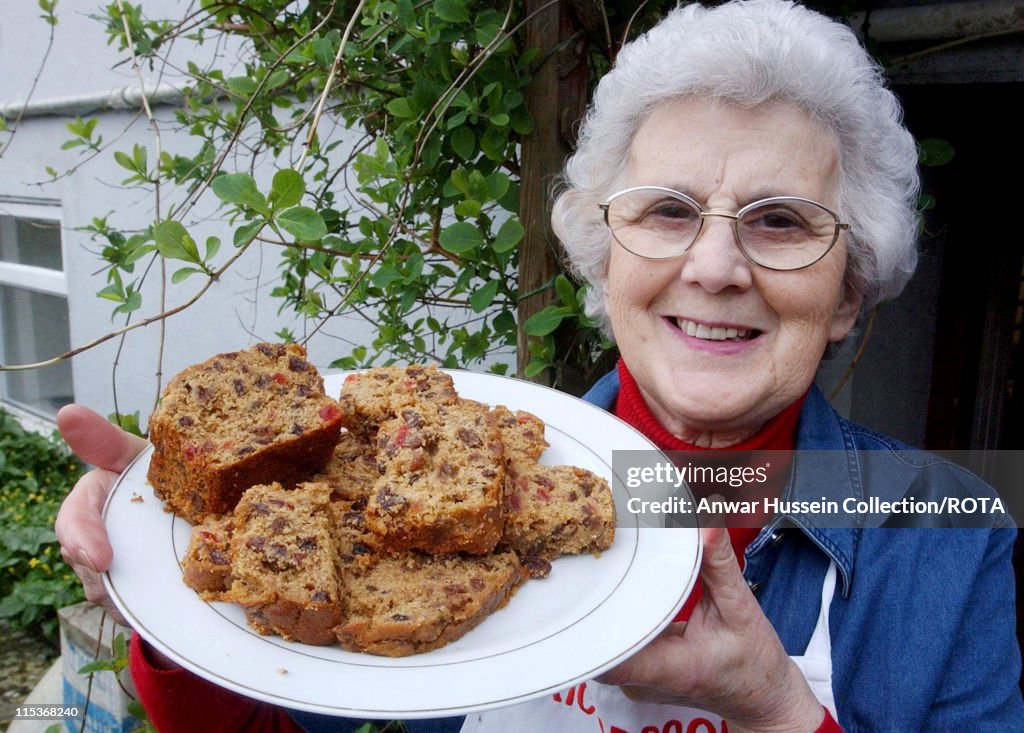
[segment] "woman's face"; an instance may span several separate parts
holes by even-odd
[[[818,263],[798,271],[770,271],[746,260],[735,242],[731,219],[707,218],[698,239],[684,255],[666,260],[646,260],[612,243],[606,293],[608,313],[620,351],[652,411],[671,433],[702,446],[726,446],[743,440],[808,390],[827,344],[844,338],[856,320],[861,298],[844,288],[846,249],[843,237]],[[734,212],[749,202],[772,196],[800,196],[838,210],[838,148],[830,132],[796,107],[776,103],[749,110],[710,101],[686,100],[662,104],[643,122],[631,146],[625,187],[647,185],[668,187],[688,194],[709,209]]]

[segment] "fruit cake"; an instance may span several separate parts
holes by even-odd
[[[337,403],[324,393],[322,378],[307,360],[305,350],[296,344],[260,344],[242,351],[222,354],[183,370],[168,383],[159,406],[149,420],[150,439],[154,447],[148,474],[155,493],[173,512],[196,524],[208,516],[231,512],[243,492],[252,485],[274,481],[289,485],[306,479],[322,467],[330,457],[341,431],[341,412]]]
[[[376,458],[376,449],[373,443],[363,440],[354,433],[346,430],[341,433],[339,441],[326,465],[311,480],[329,484],[334,498],[352,501],[365,500],[370,494],[380,474]]]
[[[373,553],[373,537],[365,522],[365,500],[352,501],[344,499],[332,499],[329,509],[330,514],[329,518],[335,551],[335,556],[339,566],[339,570],[344,576],[345,566]]]
[[[410,365],[373,368],[364,372],[350,375],[345,379],[339,400],[345,426],[359,437],[373,441],[380,424],[393,418],[401,408],[427,403],[434,404],[454,404],[458,399],[452,378],[435,367],[426,365]]]
[[[221,600],[231,584],[231,561],[230,542],[234,523],[232,515],[209,517],[201,523],[193,527],[182,565],[184,582],[204,599],[212,601]]]
[[[232,585],[225,599],[241,604],[251,625],[262,634],[275,633],[287,639],[318,645],[336,643],[334,628],[340,621],[342,591],[339,578],[330,519],[330,486],[311,482],[286,491],[280,484],[258,485],[246,490],[234,512],[235,529],[231,537]]]
[[[501,548],[514,550],[522,556],[551,560],[566,554],[597,554],[611,546],[614,539],[616,518],[612,494],[607,481],[585,469],[573,466],[550,466],[520,461],[510,465],[505,488],[505,520]]]
[[[426,652],[443,646],[461,637],[496,610],[505,605],[527,576],[514,552],[506,552],[480,557],[423,555],[415,553],[378,557],[346,576],[344,620],[337,628],[338,642],[347,650],[396,657]]]
[[[495,417],[489,410],[479,408],[479,404],[423,404],[400,409],[398,416],[382,424],[379,431],[377,461],[382,474],[367,502],[366,520],[379,548],[392,552],[415,549],[434,554],[457,552],[483,554],[492,551],[502,534],[504,467],[503,448]]]
[[[516,461],[535,462],[539,459],[549,445],[545,438],[545,423],[533,413],[521,410],[513,412],[502,404],[493,409],[505,450],[506,462]]]

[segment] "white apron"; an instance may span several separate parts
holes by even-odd
[[[617,687],[590,681],[553,695],[498,710],[468,715],[461,733],[728,733],[728,724],[717,715],[686,707],[632,702]],[[791,657],[800,669],[818,700],[836,717],[836,709],[832,688],[831,642],[828,624],[828,616],[836,581],[836,566],[831,562],[823,583],[820,613],[804,656]]]

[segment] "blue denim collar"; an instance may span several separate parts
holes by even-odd
[[[816,386],[812,386],[802,409],[797,433],[795,466],[783,498],[795,501],[815,501],[824,498],[840,502],[848,498],[863,499],[861,474],[857,459],[856,448],[848,423],[836,413]],[[782,527],[797,527],[837,565],[841,579],[840,592],[844,598],[850,595],[853,572],[853,561],[861,531],[860,527],[840,526],[850,522],[849,514],[836,517],[837,526],[825,526],[823,514],[786,513],[778,515],[763,529],[747,549],[747,557],[757,554]],[[597,381],[582,398],[610,412],[613,408],[620,387],[618,370],[612,370]]]
[[[814,502],[826,499],[842,503],[846,499],[861,500],[863,496],[861,471],[858,463],[856,446],[848,424],[830,405],[819,389],[812,385],[803,406],[798,426],[793,470],[784,496],[786,500]],[[819,512],[814,514],[790,513],[777,515],[758,535],[748,549],[748,556],[758,552],[781,526],[796,526],[834,562],[839,570],[841,595],[846,599],[851,591],[854,558],[861,528],[849,526],[856,515],[846,514],[834,515],[834,523],[829,527],[827,514]]]

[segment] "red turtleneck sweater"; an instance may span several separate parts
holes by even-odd
[[[680,439],[665,429],[650,410],[624,361],[620,359],[617,367],[620,380],[620,391],[614,407],[615,415],[648,437],[659,449],[667,451],[708,451]],[[805,397],[802,397],[766,423],[758,432],[746,440],[727,449],[738,451],[772,450],[789,451],[795,447],[796,430]],[[729,527],[730,538],[736,555],[742,567],[745,549],[758,534],[759,529],[755,527]],[[701,595],[702,587],[699,580],[694,590],[675,620],[680,621],[687,620]],[[782,481],[788,471],[788,465],[782,466],[776,464],[773,468],[773,478]]]

